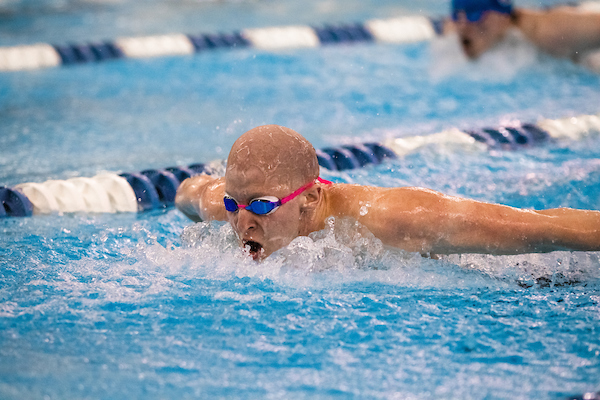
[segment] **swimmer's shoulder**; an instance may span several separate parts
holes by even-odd
[[[418,187],[407,186],[403,187],[394,187],[390,188],[366,185],[336,183],[325,187],[327,202],[332,215],[341,216],[351,216],[360,214],[362,207],[366,206],[387,207],[392,206],[400,208],[409,208],[414,207],[425,198],[438,196],[440,194],[431,190]]]
[[[379,196],[392,194],[411,197],[417,195],[438,193],[430,189],[413,186],[383,187],[371,185],[350,184],[336,183],[330,185],[326,185],[325,188],[331,196],[338,197],[351,198],[356,196],[360,196],[364,198],[370,198]]]

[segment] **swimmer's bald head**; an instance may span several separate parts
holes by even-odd
[[[239,174],[245,171],[250,172],[251,170],[262,175],[273,184],[279,186],[285,186],[290,189],[295,189],[317,178],[319,174],[319,166],[315,149],[303,136],[291,129],[277,125],[265,125],[251,129],[238,138],[233,145],[228,158],[226,175],[233,173]]]

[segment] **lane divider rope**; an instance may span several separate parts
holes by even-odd
[[[264,50],[277,50],[321,46],[319,45],[375,41],[390,43],[405,43],[432,39],[436,34],[436,27],[441,27],[441,22],[420,16],[370,20],[363,24],[328,25],[323,27],[314,27],[302,25],[245,29],[240,32],[196,35],[170,34],[150,36],[118,38],[112,41],[79,44],[55,45],[44,43],[7,47],[0,47],[0,71],[13,71],[106,61],[121,58],[146,58],[164,56],[185,55],[209,50],[253,47]]]
[[[369,20],[363,23],[328,25],[317,27],[302,25],[245,29],[239,32],[210,34],[188,35],[182,33],[136,37],[123,37],[110,41],[74,44],[56,44],[40,43],[20,46],[0,47],[0,71],[14,71],[99,62],[123,58],[144,58],[164,56],[186,55],[209,50],[253,47],[257,49],[276,51],[285,49],[317,47],[322,45],[355,43],[356,42],[407,43],[431,40],[442,33],[443,18],[430,18],[422,16],[404,16],[394,18]],[[581,63],[600,73],[600,50],[589,54]],[[580,9],[600,13],[600,1],[588,1],[579,4]]]
[[[0,217],[20,217],[42,214],[87,212],[94,213],[140,212],[173,206],[178,185],[186,178],[203,173],[220,176],[224,173],[224,161],[216,161],[207,164],[199,163],[186,166],[175,166],[162,169],[151,169],[138,172],[116,174],[108,172],[102,173],[90,178],[79,177],[62,180],[49,180],[41,183],[31,182],[19,184],[11,188],[0,186]],[[331,171],[342,171],[360,168],[405,156],[425,146],[436,145],[459,145],[472,146],[488,149],[510,151],[540,145],[556,140],[580,140],[587,136],[600,134],[600,114],[554,119],[544,119],[535,124],[515,122],[492,128],[475,129],[462,131],[456,128],[432,134],[388,139],[381,143],[364,143],[317,149],[317,155],[320,166]]]

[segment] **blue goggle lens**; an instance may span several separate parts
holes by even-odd
[[[458,11],[453,11],[452,16],[453,21],[458,21],[460,12],[464,12],[466,17],[469,22],[475,22],[479,21],[482,17],[485,11],[467,11],[462,10]]]
[[[224,203],[226,210],[230,212],[234,212],[238,210],[238,206],[236,202],[232,198],[226,197],[224,197]]]
[[[259,215],[263,215],[267,214],[273,210],[280,205],[279,202],[272,202],[272,201],[256,199],[251,201],[249,205],[245,207],[248,211],[254,212],[252,213]],[[230,212],[234,212],[238,211],[239,207],[237,203],[234,199],[228,197],[224,197],[224,203],[226,210]]]
[[[263,200],[254,200],[250,202],[250,204],[245,208],[252,212],[259,215],[264,215],[270,212],[274,209],[276,208],[277,204],[275,203]]]

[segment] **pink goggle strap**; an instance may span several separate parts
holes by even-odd
[[[285,203],[290,201],[309,188],[316,183],[314,182],[316,181],[312,181],[301,187],[289,195],[281,199],[281,204],[285,204]],[[332,182],[319,177],[315,180],[317,181],[324,184],[332,184]]]

